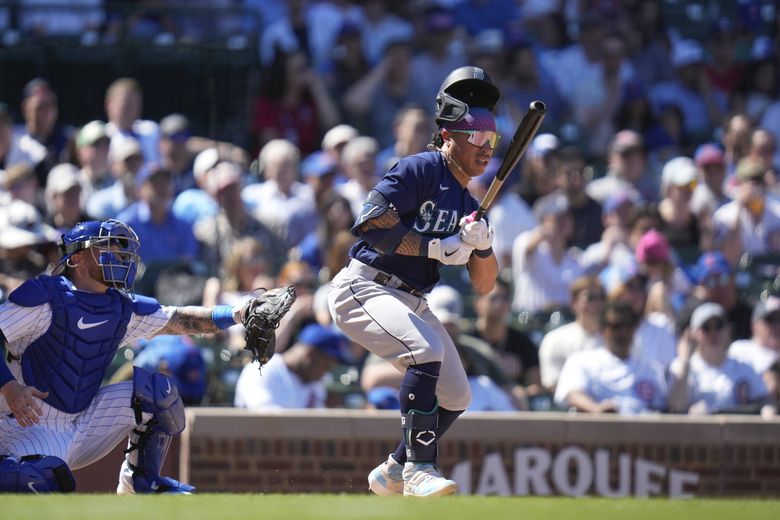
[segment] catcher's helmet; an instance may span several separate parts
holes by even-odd
[[[453,70],[444,80],[439,89],[435,102],[435,111],[436,123],[440,126],[446,122],[455,122],[461,120],[468,112],[470,106],[485,108],[492,111],[500,97],[500,91],[493,83],[489,75],[482,68],[471,66],[465,66]]]
[[[93,221],[81,222],[62,235],[58,243],[62,256],[53,270],[52,275],[60,275],[64,270],[70,257],[76,252],[90,248],[94,249],[94,257],[97,263],[102,268],[103,282],[120,290],[131,290],[135,279],[139,257],[137,253],[140,243],[139,239],[131,227],[117,220],[110,219],[105,221]]]

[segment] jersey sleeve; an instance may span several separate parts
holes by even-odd
[[[426,175],[425,168],[426,163],[418,158],[405,158],[395,164],[374,188],[385,196],[394,205],[400,216],[416,211],[434,175]]]
[[[127,327],[127,331],[123,339],[122,343],[131,343],[140,339],[150,339],[158,334],[161,329],[166,325],[175,311],[175,307],[171,306],[166,306],[158,308],[154,313],[146,315],[142,315],[134,313]]]
[[[31,307],[24,307],[7,301],[0,305],[0,330],[6,339],[6,347],[14,356],[20,356],[25,348],[47,331],[51,323],[52,312],[49,303]]]

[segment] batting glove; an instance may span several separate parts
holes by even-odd
[[[443,264],[448,265],[462,265],[468,262],[474,247],[463,242],[458,234],[442,239],[432,239],[428,244],[428,257],[437,260]]]
[[[477,250],[486,250],[492,247],[494,231],[483,218],[478,221],[474,221],[472,215],[465,216],[461,219],[459,224],[461,229],[459,236],[463,242]]]

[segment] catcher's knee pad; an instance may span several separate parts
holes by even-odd
[[[438,407],[434,407],[430,412],[425,412],[413,409],[408,412],[401,415],[401,420],[405,444],[406,448],[407,460],[411,462],[422,462],[435,461],[437,453]]]
[[[171,435],[177,434],[184,430],[185,424],[184,406],[174,381],[169,377],[160,373],[153,373],[139,367],[134,367],[133,380],[133,395],[132,406],[136,415],[136,422],[139,424],[143,423],[141,413],[145,412],[153,415],[158,430]]]
[[[36,455],[23,456],[19,461],[11,457],[0,456],[0,492],[29,493],[73,492],[75,488],[75,480],[67,464],[60,458],[52,456]]]

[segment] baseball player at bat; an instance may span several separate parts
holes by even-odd
[[[400,390],[402,441],[394,453],[368,475],[369,489],[379,495],[437,496],[456,493],[457,484],[441,476],[436,465],[437,443],[471,401],[469,383],[452,340],[427,305],[425,295],[438,283],[441,265],[466,265],[475,291],[484,294],[493,288],[497,274],[497,263],[491,248],[493,232],[485,220],[473,221],[469,217],[480,206],[465,187],[470,179],[483,173],[499,140],[492,111],[501,93],[481,68],[467,66],[451,71],[440,88],[435,105],[438,130],[428,151],[401,159],[370,192],[352,231],[360,238],[350,251],[350,262],[334,279],[328,297],[330,311],[337,326],[359,345],[390,362],[404,374]]]
[[[119,477],[117,493],[191,493],[195,488],[159,474],[172,437],[185,429],[184,406],[172,378],[136,367],[131,381],[101,387],[106,371],[119,345],[163,334],[191,334],[214,333],[240,322],[274,298],[271,290],[241,307],[163,307],[155,299],[133,294],[132,288],[139,259],[137,252],[140,243],[134,231],[121,221],[83,221],[61,236],[59,245],[62,255],[51,276],[43,275],[28,281],[10,294],[8,301],[0,305],[0,343],[4,344],[8,356],[0,364],[0,492],[37,492],[74,491],[75,484],[71,470],[86,466],[106,456],[120,440],[130,437]],[[265,343],[274,343],[272,322]]]

